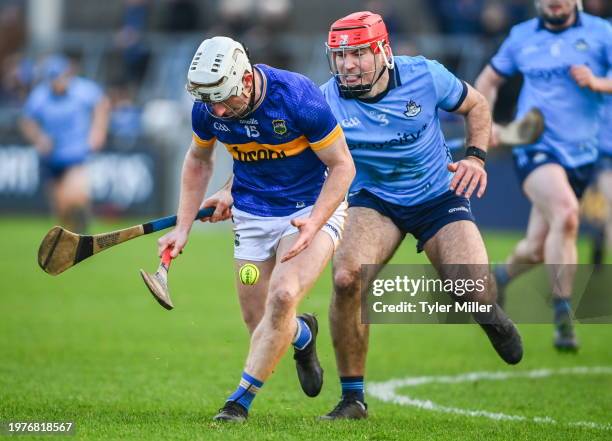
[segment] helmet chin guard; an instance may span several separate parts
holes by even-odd
[[[243,76],[245,72],[253,72],[245,48],[239,43],[227,37],[219,36],[202,41],[193,58],[188,71],[186,89],[196,100],[208,103],[216,103],[221,102],[233,96],[241,96],[243,92]]]

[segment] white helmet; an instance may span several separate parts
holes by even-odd
[[[242,79],[245,72],[253,72],[245,49],[241,44],[228,37],[218,36],[213,38],[204,40],[200,45],[195,54],[190,65],[187,77],[188,82],[186,87],[190,94],[194,96],[196,100],[206,102],[221,102],[232,96],[240,96],[243,91]]]

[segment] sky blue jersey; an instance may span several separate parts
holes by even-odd
[[[28,97],[24,109],[24,115],[37,123],[53,143],[52,151],[47,160],[52,164],[62,165],[61,164],[85,159],[90,150],[88,139],[92,121],[93,111],[103,96],[101,88],[92,81],[84,78],[73,77],[69,83],[66,93],[62,95],[54,95],[49,82],[44,82],[35,87]]]
[[[579,13],[574,24],[560,32],[554,32],[546,29],[541,19],[535,18],[514,26],[490,64],[497,73],[507,77],[521,72],[525,80],[519,97],[517,117],[524,115],[530,108],[537,107],[543,112],[545,120],[545,130],[538,142],[524,148],[552,152],[565,167],[574,168],[594,161],[597,157],[600,107],[604,97],[586,88],[580,88],[570,76],[570,66],[575,65],[588,65],[596,76],[605,76],[612,65],[612,26],[604,20],[585,13]]]
[[[314,152],[328,147],[342,135],[342,131],[320,91],[314,83],[303,75],[259,64],[254,67],[261,73],[263,79],[262,94],[251,113],[242,119],[218,118],[213,115],[207,105],[201,102],[195,102],[192,111],[193,140],[199,148],[211,148],[217,140],[223,144],[234,159],[233,167],[234,177],[232,192],[235,207],[248,213],[264,217],[278,217],[287,216],[307,206],[314,205],[324,183],[327,168]]]
[[[364,189],[389,202],[405,206],[417,205],[448,191],[452,174],[446,168],[452,157],[446,146],[438,115],[438,108],[453,111],[460,107],[467,93],[467,85],[457,78],[438,62],[421,57],[395,56],[395,67],[390,73],[389,86],[385,92],[373,99],[347,99],[340,96],[335,80],[331,79],[321,87],[325,97],[342,127],[357,170],[356,177],[351,187],[351,193]]]

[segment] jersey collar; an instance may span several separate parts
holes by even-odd
[[[260,107],[266,96],[267,90],[267,78],[263,69],[261,69],[258,65],[254,65],[254,68],[258,70],[261,75],[262,80],[262,84],[259,86],[261,91],[260,97],[259,98],[255,103],[250,113],[251,114]]]
[[[392,69],[389,69],[389,80],[387,86],[385,90],[379,94],[373,97],[365,98],[356,98],[360,101],[367,103],[376,103],[380,101],[393,89],[401,85],[401,82],[399,76],[399,70],[396,68]]]

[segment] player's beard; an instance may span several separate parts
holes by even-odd
[[[547,23],[553,26],[561,26],[567,23],[573,12],[571,11],[565,14],[559,15],[555,15],[547,14],[543,9],[540,3],[540,1],[536,0],[536,8],[541,19]]]
[[[542,13],[541,15],[540,15],[543,20],[549,24],[555,26],[560,26],[565,24],[571,16],[571,13],[561,15],[557,16],[553,16]]]

